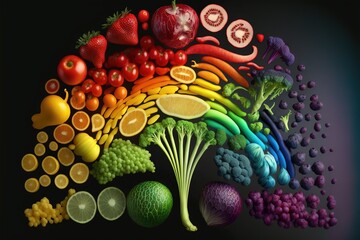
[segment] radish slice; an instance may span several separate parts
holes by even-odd
[[[200,20],[204,28],[211,32],[217,32],[224,28],[228,20],[228,15],[225,9],[219,5],[215,4],[209,4],[201,11],[200,16]]]
[[[254,34],[252,25],[247,21],[243,19],[238,19],[229,24],[226,31],[228,42],[229,40],[230,44],[237,48],[243,48],[247,46],[250,43],[252,39]]]

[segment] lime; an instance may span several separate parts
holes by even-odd
[[[66,205],[66,209],[69,216],[73,221],[83,224],[88,222],[92,220],[96,214],[97,208],[96,202],[92,194],[86,191],[78,191],[69,197],[69,198]]]
[[[118,219],[124,213],[126,206],[126,199],[125,195],[121,189],[114,187],[107,187],[102,190],[99,194],[97,198],[97,204],[98,210],[101,216],[105,218],[107,220],[112,221]]]
[[[164,222],[168,217],[172,209],[173,203],[173,199],[172,194],[168,187],[161,183],[157,181],[145,181],[136,185],[132,188],[128,194],[127,199],[127,210],[130,217],[134,222],[141,226],[150,228],[157,226]]]

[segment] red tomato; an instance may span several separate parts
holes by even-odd
[[[106,67],[109,68],[122,68],[129,60],[128,56],[125,53],[121,52],[115,52],[109,56],[107,60],[107,64]]]
[[[134,57],[134,62],[138,65],[140,65],[144,63],[149,59],[149,55],[147,51],[144,49],[138,49],[135,56]]]
[[[149,58],[153,60],[156,60],[159,56],[159,50],[154,46],[150,48],[149,54]]]
[[[115,87],[119,87],[119,86],[123,85],[124,81],[124,78],[121,72],[121,70],[115,69],[111,69],[108,73],[108,82],[111,86]]]
[[[169,61],[172,61],[174,57],[174,51],[171,49],[166,49],[165,51],[168,53]]]
[[[149,11],[148,11],[144,9],[142,10],[140,10],[138,14],[138,18],[139,22],[143,23],[148,21],[150,16],[150,15]]]
[[[91,90],[91,93],[94,95],[92,96],[99,97],[102,95],[103,89],[102,91],[102,86],[100,84],[96,83],[97,84],[94,84]]]
[[[147,76],[154,75],[155,71],[155,66],[154,61],[153,63],[150,59],[149,61],[147,61],[140,65],[139,70],[140,75],[143,76]]]
[[[131,82],[135,81],[138,77],[139,73],[139,69],[137,65],[134,63],[128,62],[121,70],[121,72],[123,76],[126,81]]]
[[[80,103],[78,104],[85,102],[86,98],[86,96],[83,90],[76,90],[72,95],[74,98],[76,103]]]
[[[188,59],[187,56],[187,55],[184,50],[178,50],[174,55],[174,57],[172,61],[171,62],[172,65],[184,65],[186,64]]]
[[[141,37],[139,43],[140,41],[140,46],[141,48],[147,50],[145,51],[149,51],[155,44],[155,41],[153,37],[150,35],[145,35]]]
[[[167,65],[169,61],[169,56],[168,52],[164,51],[160,51],[159,54],[158,58],[155,61],[157,66],[163,67]]]
[[[98,109],[99,105],[100,105],[99,98],[94,96],[93,96],[90,92],[87,96],[85,104],[86,108],[90,111],[94,111]]]
[[[82,86],[82,90],[86,93],[92,92],[91,91],[91,90],[93,86],[95,83],[95,81],[91,79],[87,79],[85,80],[84,80],[81,86]]]
[[[85,79],[87,75],[87,66],[84,60],[81,58],[75,55],[67,55],[61,59],[57,67],[57,74],[61,81],[68,85],[72,86],[77,85],[83,82]]]
[[[107,74],[106,70],[102,68],[101,69],[95,68],[93,68],[89,70],[89,76],[97,83],[101,85],[105,85],[107,82]]]

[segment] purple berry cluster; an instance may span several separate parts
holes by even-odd
[[[272,194],[266,190],[260,192],[254,191],[250,191],[245,201],[247,207],[250,208],[249,213],[252,216],[258,219],[262,219],[266,225],[270,225],[275,221],[281,228],[289,228],[293,227],[297,228],[318,227],[327,229],[337,224],[337,218],[335,217],[335,213],[330,211],[335,208],[336,203],[335,198],[331,195],[328,197],[327,202],[328,209],[320,208],[320,198],[316,195],[312,194],[305,196],[303,192],[299,191],[295,193],[287,193],[277,187]]]

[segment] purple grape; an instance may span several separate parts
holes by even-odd
[[[304,94],[300,94],[297,96],[297,100],[300,102],[304,102],[306,99],[306,95]]]
[[[288,74],[291,74],[291,70],[289,68],[285,68],[285,72]]]
[[[310,135],[309,135],[311,139],[315,139],[316,137],[314,133],[310,133]]]
[[[307,132],[307,128],[305,127],[301,127],[300,129],[300,133],[303,134]]]
[[[313,94],[310,98],[311,103],[312,102],[317,101],[319,100],[319,96],[317,94]]]
[[[309,190],[313,187],[314,183],[314,179],[311,177],[305,177],[301,179],[300,183],[301,187],[305,190]]]
[[[334,166],[333,165],[329,165],[328,167],[328,171],[330,171],[330,172],[334,170]]]
[[[330,127],[330,123],[325,123],[325,127],[328,127],[326,128]]]
[[[307,86],[309,88],[314,88],[316,86],[316,82],[314,81],[308,81]]]
[[[313,116],[309,113],[305,114],[305,119],[306,121],[310,121],[312,117]]]
[[[330,210],[335,209],[336,205],[336,201],[334,200],[330,201],[328,201],[327,204],[327,208]]]
[[[337,220],[334,216],[333,218],[330,218],[329,223],[330,226],[335,226],[337,224]]]
[[[298,125],[298,123],[296,122],[292,122],[290,126],[293,128],[296,128]]]
[[[314,129],[316,132],[320,132],[322,127],[320,122],[316,122],[314,125]]]
[[[296,123],[297,122],[301,122],[303,119],[304,118],[302,113],[297,111],[296,111],[294,115]]]
[[[296,76],[296,80],[297,82],[301,82],[303,79],[303,75],[301,74],[297,74]]]
[[[311,194],[307,196],[306,199],[307,206],[313,209],[317,208],[320,203],[320,200],[318,196],[314,194]]]
[[[319,188],[323,188],[325,185],[326,180],[324,175],[320,175],[316,177],[315,180],[314,185],[318,187]]]
[[[299,168],[299,172],[304,175],[305,175],[311,172],[311,165],[309,164],[302,164]]]
[[[299,90],[302,90],[300,91],[306,90],[307,86],[305,83],[299,85]]]
[[[288,103],[286,101],[282,100],[280,100],[279,105],[278,105],[280,109],[287,109],[288,107]]]
[[[309,151],[309,155],[311,158],[315,158],[318,154],[318,150],[314,148],[310,148]]]
[[[325,166],[322,161],[319,160],[319,161],[314,162],[311,167],[312,171],[317,175],[322,175],[325,170]]]
[[[322,136],[322,138],[326,138],[328,136],[324,133],[320,136]]]
[[[301,146],[305,147],[309,145],[311,140],[310,137],[303,137],[303,138],[300,144]]]
[[[327,194],[326,193],[326,191],[322,189],[321,191],[320,189],[320,194],[323,195]]]
[[[295,153],[292,157],[292,161],[295,165],[300,166],[304,164],[306,159],[306,154],[302,152],[299,152]]]
[[[321,117],[321,113],[317,112],[314,116],[317,121],[320,121],[322,116]]]
[[[334,151],[333,148],[330,148],[329,151],[332,152]]]
[[[294,90],[290,90],[292,91],[289,91],[288,96],[290,98],[296,98],[298,94],[298,92]]]
[[[320,152],[322,153],[326,153],[326,148],[323,146],[320,147]]]
[[[289,186],[290,188],[295,190],[299,188],[300,186],[300,184],[298,180],[294,178],[292,178],[289,183]]]
[[[298,71],[304,71],[306,68],[304,64],[299,64],[297,67]]]
[[[305,108],[305,104],[302,102],[297,102],[293,104],[293,109],[296,111],[300,111],[304,109]]]
[[[336,178],[332,178],[331,181],[332,184],[335,184],[336,182]]]
[[[284,70],[282,66],[280,65],[275,65],[274,68],[274,70],[279,71],[283,71]]]
[[[319,101],[313,101],[310,103],[310,107],[313,111],[317,111],[319,110],[323,107],[323,103]]]

